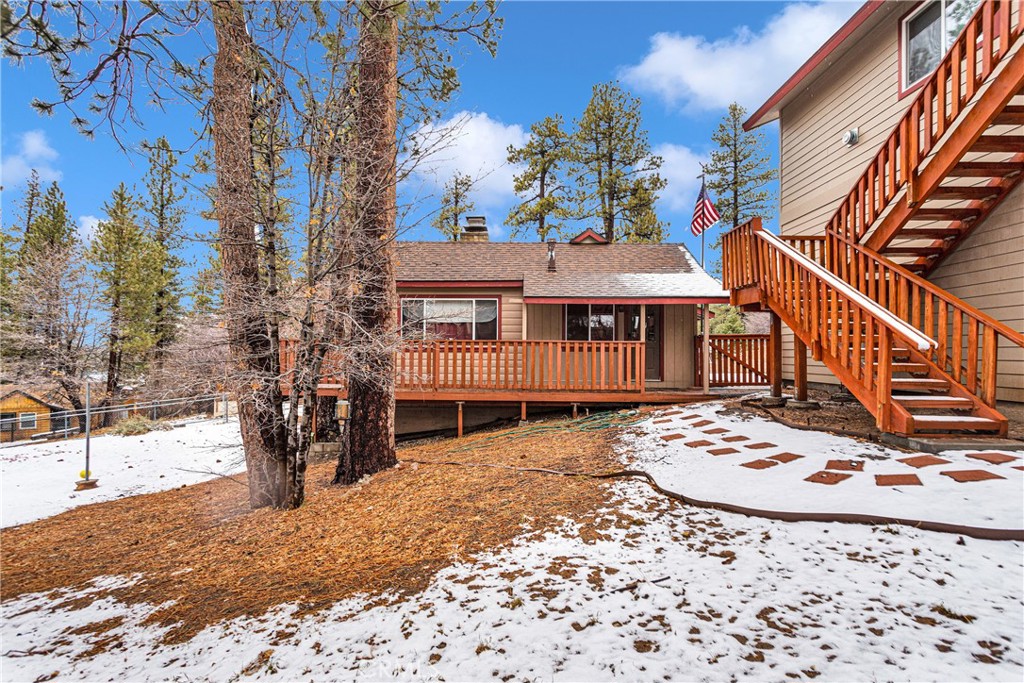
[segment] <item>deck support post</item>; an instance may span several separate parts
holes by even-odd
[[[523,401],[521,404],[521,416],[520,418],[524,423],[527,419],[527,402]]]
[[[806,402],[808,399],[807,374],[807,347],[798,337],[794,336],[795,345],[794,368],[795,394],[795,400],[799,402]]]
[[[572,417],[574,420],[578,418],[578,403],[573,403],[572,406]]]
[[[769,339],[770,354],[769,363],[769,374],[771,382],[771,396],[774,398],[782,398],[782,353],[781,320],[778,315],[772,312]]]
[[[711,366],[710,357],[710,322],[709,317],[710,311],[708,303],[703,305],[702,326],[702,388],[704,395],[710,395],[710,370]]]
[[[460,401],[457,404],[457,435],[460,439],[463,435],[464,430],[463,427],[463,406],[464,402]]]

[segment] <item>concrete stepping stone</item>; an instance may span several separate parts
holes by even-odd
[[[803,458],[804,456],[792,453],[787,452],[777,455],[769,456],[770,459],[775,460],[783,464],[795,461],[795,460]]]
[[[666,418],[662,419],[659,419],[653,420],[652,424],[661,424],[670,423],[674,421],[670,418]]]
[[[833,470],[853,472],[863,472],[864,468],[864,461],[856,460],[829,460],[826,466],[825,470]]]
[[[745,445],[747,449],[762,449],[773,448],[777,447],[776,445],[768,442],[759,442],[757,443]]]
[[[946,471],[939,473],[951,478],[959,483],[964,483],[1006,478],[1002,476],[985,470],[955,470],[953,471]]]
[[[907,474],[899,474],[875,475],[875,480],[876,486],[884,487],[889,486],[923,485],[917,475],[912,473]]]
[[[708,452],[715,456],[727,455],[740,452],[736,449],[728,447],[722,447],[724,448],[709,449]]]
[[[685,438],[685,435],[680,433],[670,433],[672,434],[661,435],[661,439],[668,442],[669,441]]]
[[[979,460],[995,465],[998,465],[1019,460],[1020,458],[1002,453],[994,452],[984,452],[980,453],[968,454],[967,457],[972,459]]]
[[[661,416],[668,417],[681,414],[685,411],[677,410],[670,410],[672,411],[667,411],[661,414],[663,415]],[[682,419],[686,419],[688,418],[684,418]]]
[[[705,448],[703,447],[714,445],[712,442],[705,440],[698,440],[694,441],[685,443],[686,446],[693,448]]]
[[[835,485],[851,477],[851,474],[837,472],[823,471],[819,471],[804,479],[804,481],[827,485]]]
[[[701,420],[692,424],[692,426],[697,428],[706,426],[714,424],[713,420],[708,420],[704,419],[706,420]]]
[[[703,430],[703,433],[711,435],[726,433],[730,431],[729,430],[721,427],[717,427],[707,430]]]
[[[686,415],[680,418],[682,420],[688,420],[686,421],[702,418],[702,415],[698,414],[689,414],[691,415]]]
[[[767,469],[775,466],[779,464],[778,462],[771,460],[760,459],[741,464],[744,467],[759,470]]]
[[[897,459],[898,461],[912,467],[919,468],[942,464],[949,464],[951,461],[931,455],[924,454],[920,455]]]
[[[749,437],[741,435],[734,435],[727,437],[723,437],[722,441],[730,443],[748,441]]]

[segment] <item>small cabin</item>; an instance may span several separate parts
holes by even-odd
[[[63,433],[77,425],[78,418],[73,415],[73,409],[44,399],[20,389],[13,389],[0,396],[0,442],[9,442],[29,439],[42,434]]]

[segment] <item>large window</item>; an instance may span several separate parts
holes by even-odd
[[[981,0],[933,0],[924,3],[915,11],[905,18],[901,27],[903,54],[901,55],[903,68],[902,80],[904,89],[910,88],[930,75],[935,69],[943,56],[963,30]]]
[[[467,339],[494,340],[498,339],[498,299],[418,299],[408,298],[402,300],[401,311],[403,336],[408,338],[443,339]]]
[[[595,341],[611,341],[615,339],[615,323],[614,306],[610,304],[566,304],[566,340]]]

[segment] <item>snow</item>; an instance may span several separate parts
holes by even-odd
[[[0,509],[0,526],[7,527],[42,519],[79,506],[145,493],[157,492],[212,479],[219,475],[244,472],[244,459],[237,420],[216,419],[192,422],[168,431],[156,431],[137,436],[104,435],[92,437],[90,449],[90,470],[100,485],[94,489],[75,492],[75,484],[85,466],[85,442],[82,438],[20,445],[0,450],[0,491],[2,498]]]
[[[682,407],[684,414],[671,416],[670,422],[654,423],[663,418],[661,413],[641,423],[635,433],[625,437],[621,455],[630,465],[648,471],[664,488],[697,499],[774,511],[855,513],[991,528],[1024,530],[1024,473],[1011,465],[1024,465],[1024,459],[998,466],[967,457],[976,451],[949,451],[938,454],[950,464],[914,468],[896,460],[916,455],[874,443],[816,431],[797,430],[761,417],[727,410],[721,402]],[[826,468],[829,460],[863,460],[864,470],[833,486],[803,481],[807,477]],[[964,469],[989,471],[1003,479],[958,483],[941,472]],[[745,463],[787,452],[805,457],[760,471],[741,466]],[[921,486],[877,486],[874,475],[917,474]],[[733,447],[739,453],[714,456],[707,449]],[[750,440],[734,444],[723,439],[735,435],[748,436]],[[685,445],[698,440],[713,442],[710,446],[693,448]],[[685,438],[665,442],[660,436],[681,433]],[[772,443],[772,448],[748,449],[747,444]],[[703,430],[722,428],[730,431],[709,435]],[[697,428],[694,423],[705,420],[714,422]]]

